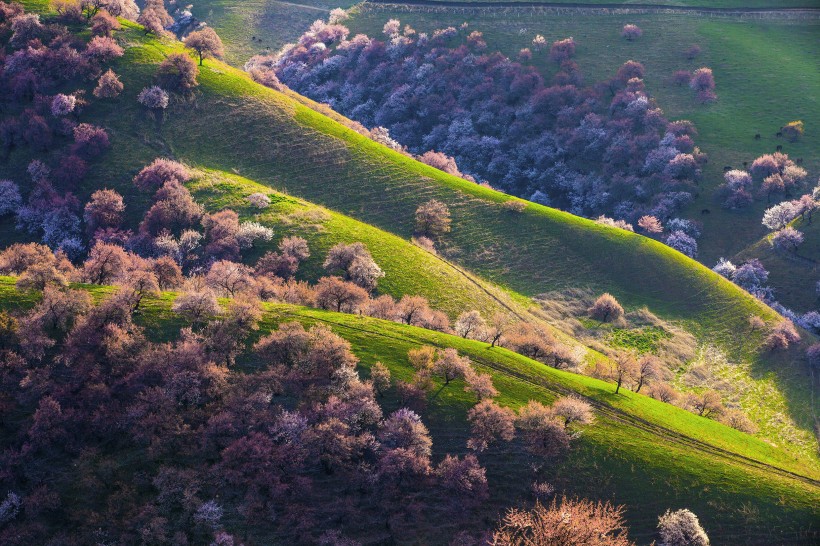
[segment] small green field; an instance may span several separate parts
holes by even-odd
[[[798,459],[780,449],[722,425],[627,390],[615,396],[613,384],[552,369],[501,348],[490,349],[487,344],[376,319],[268,303],[259,336],[284,321],[298,321],[308,325],[322,322],[351,342],[366,377],[369,366],[378,361],[386,363],[395,378],[406,379],[413,373],[405,356],[409,349],[423,345],[454,348],[470,357],[482,372],[490,373],[499,392],[498,403],[515,408],[532,399],[548,402],[573,391],[587,398],[595,407],[597,422],[585,430],[568,459],[546,471],[550,480],[560,489],[575,494],[627,504],[631,535],[643,543],[651,540],[657,516],[668,507],[686,506],[697,512],[715,544],[808,544],[806,533],[820,515],[820,468],[813,462]],[[414,532],[423,540],[453,534],[463,525],[486,526],[506,505],[525,499],[531,478],[527,457],[514,445],[492,449],[481,455],[493,494],[489,504],[466,522],[446,520],[444,513],[430,513]],[[424,418],[432,430],[436,458],[447,452],[464,452],[466,410],[476,401],[462,390],[461,380],[436,390]],[[155,341],[175,338],[183,322],[170,311],[173,293],[145,301],[136,320]],[[11,277],[0,278],[0,307],[11,310],[27,308],[38,298],[37,294],[16,292]],[[111,293],[111,288],[87,287],[97,299]],[[384,405],[388,408],[398,404],[392,391]]]

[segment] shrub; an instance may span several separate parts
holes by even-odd
[[[115,228],[120,226],[125,207],[122,196],[114,190],[103,189],[95,191],[91,196],[91,200],[86,205],[84,211],[84,219],[87,225],[88,231],[92,233],[99,228]]]
[[[549,56],[550,60],[560,64],[562,62],[569,59],[575,55],[576,44],[573,38],[570,37],[565,39],[554,41],[550,49]]]
[[[22,202],[21,196],[19,192],[19,186],[10,180],[0,180],[0,217],[12,213],[16,213]]]
[[[169,55],[159,66],[157,70],[157,78],[162,86],[169,89],[183,91],[187,91],[198,85],[196,79],[199,73],[199,70],[196,64],[191,58],[184,54],[177,53]]]
[[[555,420],[551,410],[539,402],[531,400],[527,405],[519,408],[515,424],[523,437],[526,448],[529,452],[538,457],[555,458],[565,455],[569,449],[570,438],[565,428]]]
[[[115,40],[108,36],[95,36],[89,43],[86,48],[85,53],[86,57],[98,63],[108,62],[112,59],[122,57],[124,53],[123,48],[119,46]]]
[[[710,542],[696,515],[687,509],[682,509],[674,511],[667,510],[663,515],[659,517],[658,526],[658,532],[660,539],[659,546],[709,546]]]
[[[203,65],[203,59],[214,57],[220,59],[224,57],[224,47],[221,40],[215,31],[209,27],[204,28],[204,29],[192,32],[185,38],[184,43],[187,47],[196,50],[199,56],[199,65]]]
[[[123,90],[124,86],[117,75],[110,69],[99,77],[97,85],[93,91],[93,95],[98,98],[114,98],[120,95]]]
[[[573,500],[563,496],[559,501],[555,498],[547,508],[538,501],[532,510],[510,509],[502,519],[492,537],[492,544],[499,546],[556,545],[570,544],[604,546],[635,546],[628,538],[623,506],[614,506],[609,503],[593,502],[585,499]]]
[[[669,234],[666,240],[667,245],[672,248],[691,258],[693,258],[697,256],[698,249],[697,242],[694,238],[682,231],[676,230]]]
[[[661,222],[655,217],[646,215],[641,217],[638,221],[638,226],[646,232],[650,234],[655,234],[663,232],[663,228]]]
[[[588,310],[589,315],[593,318],[602,322],[615,321],[624,316],[624,309],[610,293],[605,293],[600,296]]]
[[[137,99],[139,103],[148,108],[154,110],[163,110],[167,108],[169,104],[169,97],[168,93],[158,86],[152,86],[143,89],[139,94]]]
[[[93,16],[92,21],[92,33],[99,36],[109,36],[113,30],[118,30],[122,28],[118,20],[105,10],[102,10]]]
[[[179,183],[183,183],[189,181],[192,175],[188,168],[183,164],[166,158],[157,158],[150,164],[145,167],[134,177],[133,182],[140,190],[153,190],[158,188],[168,182],[175,181]]]
[[[419,206],[416,211],[415,218],[416,232],[422,235],[433,238],[439,238],[444,234],[450,232],[451,226],[451,220],[449,208],[443,203],[437,200],[433,199]]]
[[[625,24],[620,35],[625,38],[629,41],[632,41],[641,37],[643,33],[641,28],[636,25],[632,24]]]
[[[701,47],[695,44],[691,46],[685,50],[684,55],[688,60],[693,60],[701,54]]]
[[[788,226],[775,233],[771,240],[772,245],[779,249],[795,251],[804,239],[803,233],[789,226]]]
[[[74,95],[57,94],[52,101],[51,106],[51,112],[53,116],[58,117],[66,116],[67,115],[74,111],[77,101]]]
[[[437,467],[435,472],[443,487],[473,502],[478,502],[488,497],[488,489],[485,469],[480,466],[474,454],[468,454],[462,460],[456,456],[446,455]]]
[[[136,21],[144,27],[146,33],[153,33],[159,35],[167,34],[164,29],[174,23],[173,19],[168,13],[164,6],[164,0],[146,0],[145,5]]]
[[[73,134],[75,143],[73,151],[88,158],[94,158],[100,155],[110,147],[110,142],[107,132],[103,128],[86,123],[82,123],[74,128]]]
[[[483,451],[498,439],[506,441],[513,440],[515,433],[514,421],[515,415],[510,409],[502,407],[489,400],[483,400],[469,410],[467,417],[471,424],[471,436],[466,444],[469,448],[479,451]]]
[[[787,138],[791,142],[796,142],[804,133],[804,123],[799,120],[787,123],[781,130],[781,132],[785,138]]]
[[[675,85],[682,86],[688,84],[691,79],[691,72],[684,70],[678,70],[673,73],[672,79]]]
[[[257,192],[252,194],[247,197],[247,199],[251,205],[259,209],[264,209],[271,205],[271,201],[270,197],[266,194]]]
[[[172,307],[173,311],[181,315],[191,322],[196,323],[203,322],[219,313],[220,309],[215,294],[209,289],[195,289],[181,293],[175,300]]]

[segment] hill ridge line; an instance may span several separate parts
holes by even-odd
[[[595,14],[610,14],[614,15],[650,13],[677,14],[690,14],[716,16],[755,16],[761,18],[820,19],[820,8],[804,7],[731,8],[725,8],[698,6],[678,6],[654,4],[608,4],[545,2],[526,0],[519,1],[509,0],[492,0],[476,2],[453,0],[367,0],[359,5],[364,8],[377,7],[393,7],[424,8],[433,10],[437,8],[451,10],[455,8],[465,12],[498,9],[515,9],[557,12],[577,12]]]

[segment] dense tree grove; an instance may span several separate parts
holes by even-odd
[[[552,44],[549,55],[561,68],[550,83],[544,80],[534,68],[485,51],[479,33],[447,28],[429,35],[400,27],[398,21],[385,26],[385,42],[361,35],[348,39],[348,28],[318,21],[299,40],[275,56],[253,58],[246,67],[258,80],[275,79],[369,127],[381,127],[411,152],[421,155],[433,150],[454,158],[458,167],[437,160],[447,171],[459,170],[509,192],[590,217],[604,213],[633,223],[646,214],[665,220],[690,199],[705,157],[691,144],[695,131],[689,122],[668,122],[643,87],[643,66],[630,60],[608,81],[583,88],[577,66],[571,59],[576,45],[571,37]],[[536,49],[547,45],[533,42]]]
[[[260,298],[266,291],[287,300],[272,276],[256,277],[248,266],[224,260],[212,262],[206,276],[183,279],[178,264],[168,256],[144,258],[117,245],[98,241],[79,269],[43,245],[20,243],[0,252],[0,274],[17,274],[19,290],[42,290],[42,298],[31,309],[0,313],[0,405],[19,417],[2,425],[7,442],[0,451],[0,484],[8,493],[0,508],[0,543],[19,545],[55,541],[77,545],[103,539],[120,542],[229,543],[237,526],[290,542],[315,542],[330,520],[337,522],[334,536],[363,531],[400,516],[407,494],[438,490],[453,500],[449,509],[463,517],[491,495],[485,471],[475,453],[447,454],[434,464],[431,435],[422,418],[424,403],[439,388],[462,388],[478,401],[468,413],[471,433],[464,447],[477,452],[500,448],[520,431],[526,448],[534,457],[556,459],[568,456],[573,436],[568,431],[593,423],[592,407],[580,398],[560,398],[551,408],[534,401],[517,413],[492,401],[497,394],[490,376],[477,371],[470,359],[449,348],[420,347],[407,354],[415,374],[410,382],[392,381],[390,370],[378,362],[371,367],[369,381],[362,380],[351,345],[322,324],[306,327],[299,322],[283,323],[259,338]],[[172,310],[189,323],[167,342],[157,342],[135,321],[143,298],[158,295],[160,285],[179,287]],[[100,225],[119,225],[122,202],[112,190],[99,190],[86,212]],[[95,306],[87,292],[68,288],[68,280],[117,285],[116,291]],[[289,236],[279,245],[282,253],[306,257],[306,244]],[[376,399],[386,396],[413,405],[386,412]],[[326,278],[359,291],[366,300],[367,291],[335,277]],[[419,301],[411,312],[422,316],[430,311]],[[409,323],[409,302],[396,304]],[[217,300],[217,294],[234,297],[224,308]],[[324,502],[330,493],[341,502]],[[133,462],[119,465],[124,456]]]

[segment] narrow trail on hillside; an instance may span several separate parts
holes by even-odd
[[[450,0],[367,0],[361,6],[380,6],[442,8],[456,8],[464,10],[475,10],[521,8],[529,9],[533,8],[566,12],[575,11],[587,13],[614,14],[637,13],[689,13],[707,15],[746,16],[754,16],[762,18],[820,18],[820,8],[807,7],[724,8],[697,6],[685,6],[654,4],[625,4],[560,2],[516,1],[493,0],[473,2]]]
[[[587,400],[602,416],[626,424],[644,432],[657,436],[664,440],[674,444],[728,460],[739,465],[749,467],[759,471],[772,472],[786,478],[796,480],[815,487],[820,487],[820,480],[816,479],[757,460],[685,435],[676,431],[633,415],[595,399],[582,395],[571,389],[557,385],[547,380],[537,380],[501,364],[484,358],[479,357],[474,359],[481,365],[528,384],[562,395],[574,394]],[[310,319],[319,321],[339,328],[357,331],[376,337],[390,339],[422,345],[420,341],[413,338],[388,334],[363,327],[358,327],[309,315]],[[285,314],[295,317],[307,317],[297,312],[286,312]]]

